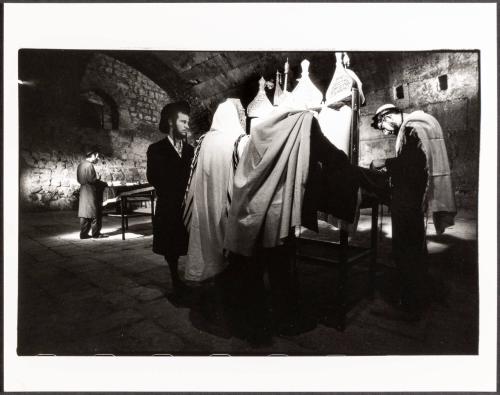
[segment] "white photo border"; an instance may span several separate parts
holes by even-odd
[[[44,3],[4,4],[4,387],[5,391],[368,391],[496,391],[497,329],[497,45],[496,3],[210,3],[115,4],[111,3]],[[478,241],[479,247],[480,333],[479,356],[301,357],[19,357],[16,353],[17,338],[18,180],[19,139],[18,132],[18,51],[22,48],[172,50],[329,50],[363,51],[480,50],[480,87],[481,119]]]

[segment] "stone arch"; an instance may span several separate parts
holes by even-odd
[[[108,94],[101,89],[94,89],[83,92],[80,96],[80,120],[81,126],[107,130],[115,130],[119,128],[119,116],[118,107],[114,99]]]

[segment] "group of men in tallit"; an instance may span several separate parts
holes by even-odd
[[[312,111],[276,111],[250,129],[247,135],[240,100],[227,98],[215,111],[210,130],[199,138],[194,148],[186,142],[190,110],[187,102],[168,103],[162,111],[159,129],[167,137],[150,146],[147,153],[147,178],[156,190],[158,199],[154,219],[153,251],[164,256],[169,266],[174,292],[180,296],[188,294],[194,284],[212,282],[232,266],[240,271],[241,288],[262,280],[265,269],[269,274],[269,282],[278,289],[274,320],[280,328],[293,326],[295,287],[288,244],[295,234],[295,229],[301,226],[318,231],[317,211],[325,212],[347,222],[354,222],[359,208],[360,189],[375,193],[391,208],[393,255],[400,277],[400,303],[393,308],[403,311],[408,319],[418,319],[425,306],[421,290],[426,274],[426,214],[432,215],[437,232],[441,233],[452,224],[456,211],[448,160],[441,127],[434,117],[421,111],[406,114],[392,104],[381,106],[375,113],[372,126],[386,134],[396,134],[396,157],[374,162],[369,170],[351,164],[347,155],[327,138],[333,131],[326,131]],[[187,254],[183,280],[178,271],[178,258]],[[254,301],[263,300],[262,295],[255,295]]]

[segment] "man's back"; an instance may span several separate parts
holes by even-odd
[[[89,161],[85,160],[78,165],[77,172],[77,181],[82,185],[90,184],[96,181],[97,179],[96,173],[93,165]]]

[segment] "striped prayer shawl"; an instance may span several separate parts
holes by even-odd
[[[225,212],[227,218],[229,211],[229,210],[231,203],[233,188],[233,184],[234,174],[238,165],[240,158],[238,151],[238,147],[240,142],[243,137],[248,136],[245,134],[241,134],[237,139],[235,142],[233,150],[232,161],[232,170],[230,179],[228,183],[227,190],[227,201],[226,208]]]
[[[182,206],[183,218],[183,222],[188,233],[189,233],[190,229],[190,225],[192,213],[193,197],[193,192],[190,193],[190,188],[193,176],[197,166],[199,154],[201,147],[202,142],[206,134],[204,134],[197,140],[197,144],[195,149],[193,158],[191,163],[190,172],[185,192]]]

